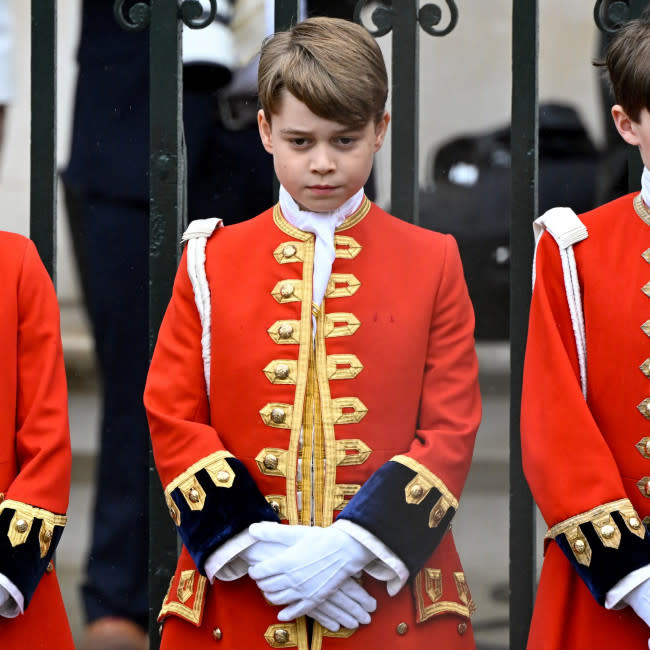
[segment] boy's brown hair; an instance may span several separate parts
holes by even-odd
[[[636,122],[640,121],[640,114],[643,108],[650,109],[650,8],[646,8],[638,19],[631,20],[627,23],[617,32],[608,48],[604,64],[607,68],[616,103],[620,104],[629,118]]]
[[[373,37],[360,25],[341,19],[318,17],[306,20],[293,26],[290,30],[277,33],[265,40],[262,46],[258,74],[258,88],[260,100],[266,119],[271,122],[272,114],[279,111],[282,91],[287,90],[318,116],[354,128],[361,128],[371,120],[379,121],[383,115],[388,91],[387,73],[381,51]]]

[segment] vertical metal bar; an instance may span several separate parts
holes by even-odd
[[[31,7],[31,132],[30,155],[30,236],[37,248],[43,262],[54,281],[56,277],[56,23],[57,9],[56,0],[32,0]]]
[[[537,216],[538,204],[538,0],[513,0],[512,31],[512,115],[511,138],[512,166],[512,206],[510,240],[511,251],[510,294],[510,350],[511,354],[510,405],[510,620],[510,650],[521,650],[525,648],[532,614],[535,586],[535,517],[533,501],[522,471],[520,432],[521,387],[531,285],[531,266],[533,254],[532,222]]]
[[[391,135],[391,211],[396,217],[419,224],[418,206],[418,158],[419,154],[418,143],[419,108],[417,91],[419,80],[419,40],[417,14],[418,2],[398,2],[399,7],[392,15],[392,106]]]
[[[638,147],[628,147],[628,188],[630,192],[639,191],[641,186],[641,177],[643,170],[643,164]],[[629,0],[630,9],[629,14],[630,19],[638,18],[646,6],[650,4],[647,0]]]
[[[182,132],[182,103],[181,24],[178,18],[178,8],[176,0],[152,0],[150,27],[150,218],[149,297],[149,348],[152,355],[160,325],[172,292],[173,282],[178,260],[180,239],[184,225],[183,181],[184,175]],[[150,449],[149,470],[149,515],[150,519],[149,558],[149,625],[151,650],[159,648],[160,640],[156,618],[170,581],[177,560],[177,545],[176,534],[163,499],[152,453]]]

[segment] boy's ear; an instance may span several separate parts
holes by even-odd
[[[268,153],[273,154],[273,150],[271,134],[271,126],[266,117],[263,109],[259,109],[257,116],[258,125],[260,137],[264,148]]]
[[[387,132],[388,125],[390,121],[390,115],[386,110],[382,117],[375,125],[375,143],[374,152],[378,151],[382,145]]]
[[[637,128],[638,126],[636,122],[629,117],[621,105],[617,104],[612,106],[611,113],[616,127],[623,140],[631,145],[639,145],[640,141],[638,135]]]

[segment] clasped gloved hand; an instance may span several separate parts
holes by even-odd
[[[250,525],[249,533],[259,541],[284,544],[287,548],[282,552],[252,566],[248,571],[269,602],[278,605],[289,605],[278,613],[278,619],[282,621],[292,620],[303,615],[309,615],[329,629],[333,629],[332,623],[353,629],[361,623],[370,623],[369,613],[376,609],[376,601],[351,577],[357,574],[374,559],[374,554],[348,534],[334,527],[288,526],[270,522],[263,522]]]
[[[647,579],[626,595],[623,599],[646,624],[650,628],[650,579]],[[650,649],[650,639],[648,645]]]

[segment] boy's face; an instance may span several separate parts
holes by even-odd
[[[628,117],[623,108],[619,105],[612,106],[612,115],[617,128],[622,138],[629,144],[639,147],[640,154],[645,167],[650,169],[650,113],[647,108],[643,108],[639,116],[639,121],[637,122]]]
[[[365,183],[370,175],[374,154],[382,145],[389,120],[388,112],[376,125],[373,119],[360,129],[352,129],[341,124],[317,116],[303,103],[285,90],[277,113],[273,114],[270,125],[261,109],[258,114],[258,125],[264,148],[273,155],[275,171],[279,180],[301,208],[315,212],[324,212],[336,209],[357,192]]]

